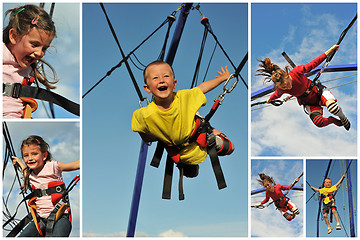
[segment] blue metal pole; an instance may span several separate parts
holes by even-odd
[[[357,69],[357,64],[349,64],[345,65],[337,65],[329,66],[323,71],[326,72],[337,72],[352,71],[356,71]],[[251,96],[251,100],[253,100],[268,94],[274,91],[275,91],[274,86],[275,85],[271,85],[271,86],[266,87],[257,91],[252,93]],[[306,74],[304,74],[308,77],[309,77],[317,73],[321,68],[322,67],[317,67],[310,72]]]
[[[146,143],[142,141],[139,159],[136,176],[134,189],[131,207],[128,225],[127,233],[127,237],[134,237],[139,206],[140,199],[143,180],[145,168],[146,158],[148,150],[148,147]],[[192,3],[186,3],[184,8],[182,9],[180,18],[177,24],[169,50],[166,60],[166,62],[172,65],[182,33],[187,17],[192,6]]]
[[[171,44],[169,48],[167,56],[165,61],[170,65],[172,65],[179,43],[181,37],[186,21],[187,17],[192,6],[192,3],[186,3],[183,8],[181,12],[181,14],[178,20],[177,25],[174,32]]]
[[[352,195],[352,190],[351,177],[351,173],[350,168],[347,173],[348,192],[349,205],[349,209],[350,227],[350,233],[351,237],[355,237],[354,216],[354,213],[353,208],[354,210]],[[348,167],[350,164],[350,160],[346,160]]]
[[[138,212],[140,198],[143,181],[145,166],[148,149],[148,145],[143,141],[141,143],[141,147],[140,151],[138,164],[137,169],[136,176],[133,193],[132,201],[129,220],[128,225],[127,233],[127,237],[134,237],[135,231]]]

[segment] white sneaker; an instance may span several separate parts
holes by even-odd
[[[341,230],[341,226],[340,223],[337,223],[336,228],[336,230]]]
[[[329,235],[332,231],[333,227],[332,226],[328,226],[328,233]]]

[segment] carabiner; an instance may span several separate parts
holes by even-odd
[[[148,106],[150,103],[150,102],[148,98],[146,97],[142,98],[144,99],[139,100],[139,104],[142,109],[143,105],[142,107],[142,101],[146,100]]]

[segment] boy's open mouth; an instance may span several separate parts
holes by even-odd
[[[166,91],[168,87],[166,86],[162,86],[157,89],[160,91]]]

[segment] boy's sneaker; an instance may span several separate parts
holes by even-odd
[[[332,226],[328,226],[328,233],[329,235],[332,231],[333,227]]]
[[[336,230],[341,230],[341,226],[340,223],[337,223],[336,228]]]

